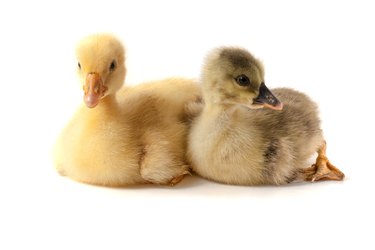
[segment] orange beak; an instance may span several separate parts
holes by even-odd
[[[92,108],[93,108],[98,104],[100,100],[104,95],[107,90],[107,86],[104,86],[103,82],[99,74],[97,73],[89,73],[86,78],[86,81],[84,87],[84,101],[87,107]]]

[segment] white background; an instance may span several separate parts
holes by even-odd
[[[374,156],[374,75],[375,41],[374,36],[375,10],[370,1],[236,1],[141,1],[92,1],[68,3],[48,1],[1,1],[0,6],[0,104],[1,110],[0,133],[1,158],[0,163],[0,249],[237,249],[374,249]],[[333,182],[297,184],[279,187],[241,187],[216,184],[196,177],[185,178],[177,187],[144,186],[118,189],[96,187],[75,182],[55,174],[49,154],[51,147],[57,135],[83,98],[75,73],[74,47],[77,41],[88,34],[105,31],[115,33],[127,46],[128,84],[172,76],[198,77],[202,61],[208,50],[221,45],[236,45],[245,47],[264,62],[266,69],[266,82],[269,87],[287,86],[306,92],[318,102],[328,145],[328,157],[348,176],[344,182]]]

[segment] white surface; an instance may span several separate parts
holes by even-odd
[[[374,249],[374,165],[373,161],[374,123],[374,28],[375,18],[370,1],[321,1],[281,1],[277,2],[225,1],[216,4],[172,1],[138,1],[125,1],[120,5],[114,1],[67,3],[32,1],[14,1],[0,4],[1,127],[0,132],[1,155],[0,194],[0,249],[258,249]],[[262,59],[266,67],[266,82],[269,87],[287,86],[299,89],[311,95],[319,104],[328,146],[328,157],[348,176],[344,182],[309,183],[279,187],[241,187],[221,185],[195,177],[188,177],[175,188],[150,186],[119,189],[104,188],[80,184],[57,175],[50,162],[49,151],[57,134],[82,98],[75,74],[74,44],[85,35],[106,30],[117,34],[127,46],[128,84],[175,75],[198,77],[202,60],[208,50],[219,45],[237,45],[245,47]]]

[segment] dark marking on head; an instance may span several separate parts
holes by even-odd
[[[244,68],[250,67],[251,61],[255,60],[254,59],[248,52],[241,49],[235,48],[226,48],[221,51],[220,56],[222,59],[227,60],[235,67]]]
[[[235,68],[246,69],[251,68],[259,72],[259,75],[262,79],[264,76],[264,71],[262,63],[258,60],[250,53],[246,50],[239,48],[223,48],[220,54],[219,55],[221,60],[227,61]]]

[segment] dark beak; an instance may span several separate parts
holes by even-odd
[[[261,83],[259,91],[259,95],[253,100],[253,104],[260,105],[261,105],[264,107],[276,110],[282,110],[283,106],[283,105],[272,93],[266,86],[264,83]]]

